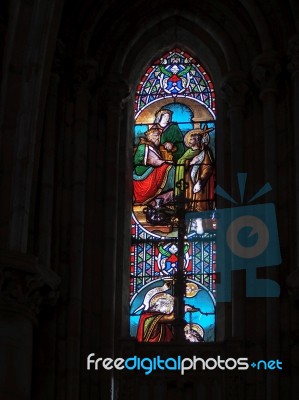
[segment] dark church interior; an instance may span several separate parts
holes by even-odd
[[[298,399],[299,358],[299,5],[297,0],[158,0],[2,0],[0,4],[0,68],[1,76],[0,109],[0,400],[215,400],[263,400]],[[248,270],[240,269],[231,273],[231,299],[216,302],[215,340],[196,343],[173,341],[156,343],[140,342],[130,334],[130,263],[132,196],[132,172],[135,95],[142,78],[150,65],[172,49],[181,49],[203,64],[214,85],[216,122],[215,166],[217,183],[241,204],[237,176],[241,173],[247,173],[245,198],[253,197],[267,182],[272,188],[254,203],[275,205],[281,262]],[[191,369],[182,374],[177,370],[154,370],[149,375],[140,370],[95,367],[88,369],[87,358],[92,353],[95,359],[172,357],[213,359],[246,358],[251,361],[267,360],[260,368],[236,369]],[[273,295],[270,289],[264,295],[250,296],[249,274],[252,282],[276,282],[280,295]],[[216,195],[217,210],[230,207],[230,201]]]

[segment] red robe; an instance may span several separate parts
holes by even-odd
[[[173,338],[173,333],[172,328],[170,323],[174,320],[174,314],[164,314],[157,312],[151,311],[141,313],[138,327],[136,339],[140,342],[170,342]]]
[[[169,191],[173,188],[173,166],[164,160],[156,147],[145,138],[141,138],[138,146],[134,155],[133,186],[134,200],[135,204],[145,204],[149,202],[159,195]]]
[[[165,185],[169,171],[172,166],[166,163],[160,166],[155,168],[148,177],[142,180],[133,180],[133,191],[136,204],[142,204],[151,200],[160,194]]]

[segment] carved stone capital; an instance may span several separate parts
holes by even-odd
[[[42,305],[55,305],[59,294],[58,289],[60,283],[60,279],[56,273],[38,264],[37,258],[19,253],[1,252],[0,255],[0,308],[24,314],[35,321]]]
[[[254,61],[252,67],[252,73],[253,79],[256,85],[259,89],[261,98],[267,93],[271,93],[276,94],[277,90],[278,77],[282,70],[280,60],[278,56],[275,52],[270,52],[268,53],[264,53],[257,57]]]
[[[295,77],[295,75],[299,74],[299,35],[295,35],[295,36],[291,38],[289,42],[287,54],[289,59],[288,70],[288,71],[292,73],[292,77]]]
[[[249,86],[248,81],[246,76],[243,72],[239,71],[237,72],[233,72],[224,77],[221,84],[221,93],[224,100],[228,103],[230,110],[239,109],[243,110],[247,96],[249,92]]]
[[[86,59],[84,60],[79,60],[75,63],[74,67],[73,80],[73,85],[75,93],[82,89],[89,91],[95,87],[98,77],[98,62],[93,59]]]
[[[118,110],[123,107],[126,102],[130,99],[131,95],[130,87],[124,79],[120,78],[119,79],[109,80],[101,85],[100,94],[101,101],[104,107],[106,107],[111,110]]]

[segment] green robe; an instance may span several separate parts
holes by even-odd
[[[176,147],[176,151],[174,152],[173,153],[173,162],[176,163],[180,158],[184,154],[185,150],[183,135],[178,125],[172,123],[162,132],[161,136],[160,141],[162,145],[167,142],[171,143]]]
[[[146,144],[142,143],[141,143],[136,150],[135,155],[134,153],[133,164],[134,169],[133,171],[133,175],[135,179],[143,179],[149,175],[153,170],[153,167],[148,165],[144,165],[144,160],[146,148]]]
[[[179,195],[180,194],[180,190],[181,189],[177,188],[176,183],[180,181],[181,179],[185,180],[185,165],[187,160],[191,160],[201,152],[203,150],[197,149],[192,150],[194,149],[189,148],[178,161],[177,164],[175,175],[175,195]]]

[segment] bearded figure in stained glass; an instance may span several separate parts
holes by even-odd
[[[144,309],[140,315],[136,337],[139,342],[169,342],[173,340],[174,334],[173,322],[175,321],[174,306],[174,298],[170,293],[160,292],[152,296],[149,301],[149,309]],[[185,304],[184,309],[185,312],[192,313],[196,311],[196,308],[189,304]],[[192,340],[195,341],[201,341],[199,337],[199,340]]]
[[[146,204],[155,199],[159,198],[165,203],[172,200],[174,183],[174,167],[171,162],[163,159],[159,149],[160,141],[160,131],[156,128],[153,127],[145,133],[146,137],[141,137],[133,159],[133,182],[134,204]]]
[[[213,129],[208,129],[205,125],[205,129],[196,129],[188,132],[185,136],[185,143],[188,149],[178,161],[176,169],[175,184],[175,196],[180,195],[181,191],[180,186],[180,182],[186,181],[185,196],[189,201],[187,206],[190,211],[205,211],[211,208],[210,204],[213,200],[214,194],[214,175],[215,169],[214,158],[211,150],[208,145],[209,141],[209,136],[208,132]]]
[[[140,317],[137,333],[137,340],[141,342],[170,342],[173,338],[173,329],[172,325],[171,325],[175,318],[173,310],[173,306],[174,300],[172,295],[165,293],[158,293],[151,298],[149,310],[143,312]]]

